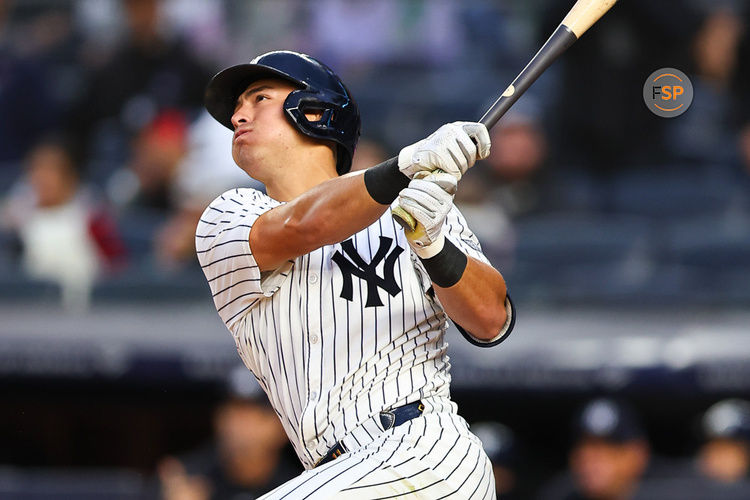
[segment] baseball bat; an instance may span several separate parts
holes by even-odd
[[[541,74],[563,53],[572,45],[618,1],[616,0],[578,0],[567,14],[561,23],[527,65],[479,120],[490,130],[508,110],[526,91]],[[410,240],[419,238],[422,234],[423,229],[408,212],[398,206],[391,211],[394,219],[401,224]]]

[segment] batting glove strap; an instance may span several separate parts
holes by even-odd
[[[486,341],[475,338],[458,324],[454,323],[457,328],[467,341],[474,345],[485,348],[496,346],[508,338],[514,327],[516,320],[516,314],[514,305],[509,294],[506,294],[505,308],[506,310],[506,320],[505,324],[499,333],[492,339]]]
[[[410,178],[406,176],[399,170],[397,158],[392,158],[380,164],[370,168],[365,171],[364,178],[365,185],[368,192],[372,199],[381,204],[386,205],[390,205],[398,196],[400,191],[408,186]]]
[[[467,266],[468,260],[467,256],[449,240],[443,237],[442,249],[436,254],[428,258],[419,257],[432,282],[436,285],[442,288],[447,288],[456,284],[461,278]]]
[[[434,242],[425,246],[419,246],[409,241],[411,247],[415,254],[421,259],[428,259],[436,256],[439,252],[443,250],[445,242],[445,235],[441,232],[437,237]]]

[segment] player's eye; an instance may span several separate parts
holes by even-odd
[[[263,100],[267,100],[269,97],[266,95],[261,94],[257,94],[255,98],[255,102],[260,102]]]

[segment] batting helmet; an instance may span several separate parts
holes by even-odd
[[[253,81],[265,78],[279,78],[297,85],[299,89],[292,91],[284,102],[285,115],[300,132],[315,139],[334,141],[337,145],[337,171],[340,176],[350,170],[353,153],[360,134],[361,124],[358,106],[341,80],[332,70],[311,56],[290,51],[272,51],[254,58],[250,63],[233,66],[216,74],[208,84],[204,100],[205,106],[211,115],[224,126],[233,129],[231,118],[234,113],[237,99]],[[323,113],[319,121],[308,121],[304,113]]]
[[[703,428],[705,436],[710,439],[724,438],[750,441],[750,402],[738,399],[728,399],[719,402],[710,407],[703,416]]]

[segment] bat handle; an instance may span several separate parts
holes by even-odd
[[[485,113],[479,120],[490,130],[508,110],[526,91],[533,83],[561,54],[577,41],[577,35],[562,23],[557,28],[528,64],[502,94]]]

